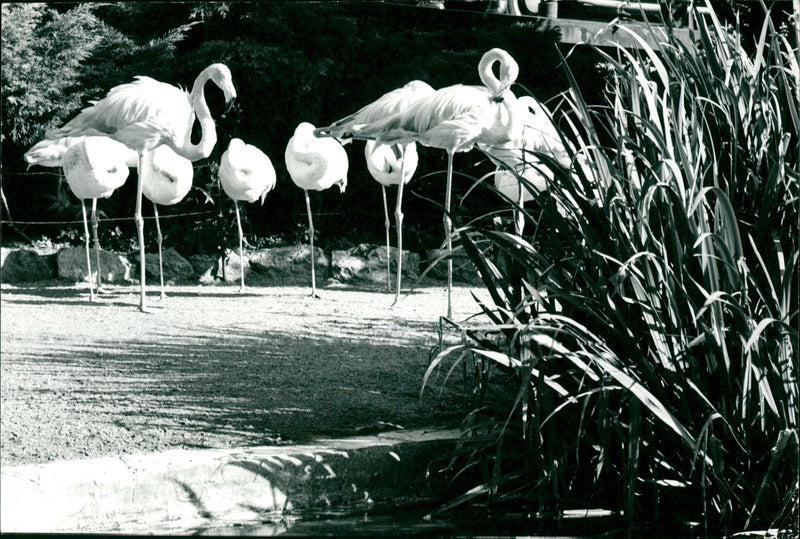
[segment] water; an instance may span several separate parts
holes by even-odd
[[[624,527],[619,526],[616,517],[607,513],[587,514],[583,512],[573,518],[563,518],[558,523],[532,519],[523,514],[507,515],[499,519],[477,519],[481,513],[479,509],[463,514],[449,515],[445,518],[424,518],[431,509],[427,507],[376,511],[363,514],[340,512],[328,512],[297,516],[278,517],[260,522],[233,523],[182,530],[182,534],[232,536],[255,536],[314,537],[331,536],[335,537],[384,536],[404,537],[411,536],[509,536],[588,536],[602,534],[606,537],[614,537],[614,530],[627,531]]]

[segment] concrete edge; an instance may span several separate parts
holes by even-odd
[[[429,463],[455,444],[460,434],[455,430],[414,430],[338,439],[324,439],[308,445],[266,446],[233,449],[171,450],[160,453],[68,461],[7,467],[0,470],[0,533],[109,532],[135,532],[180,529],[270,519],[289,511],[304,511],[340,507],[369,507],[376,502],[418,499],[435,496],[443,490],[447,480],[426,474]]]

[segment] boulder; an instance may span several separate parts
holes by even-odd
[[[224,273],[219,265],[219,258],[218,262],[217,278],[222,279],[226,282],[239,282],[242,270],[244,272],[246,281],[251,272],[247,253],[244,253],[243,260],[240,260],[238,250],[227,249],[226,251]]]
[[[83,247],[66,247],[59,250],[56,257],[58,270],[58,279],[70,281],[82,281],[87,279],[86,253]],[[132,281],[132,265],[124,256],[100,249],[100,269],[103,283],[128,283]],[[91,248],[90,255],[93,274],[97,275],[95,250]]]
[[[249,260],[250,274],[246,274],[246,279],[253,277],[254,282],[273,283],[279,285],[304,285],[310,283],[311,276],[310,245],[300,245],[256,250],[250,253]],[[315,247],[315,270],[317,279],[327,279],[331,262],[320,248]],[[238,262],[238,255],[235,256]]]
[[[219,272],[219,257],[200,254],[189,256],[188,260],[193,269],[194,278],[203,284],[210,284],[214,282]]]
[[[174,248],[169,248],[162,251],[162,259],[164,283],[168,282],[172,284],[189,281],[194,275],[195,271],[191,263],[177,252]],[[145,258],[145,271],[147,279],[159,280],[159,259],[157,251],[156,253],[146,253]]]
[[[385,245],[361,244],[346,250],[334,250],[331,255],[331,277],[342,283],[361,282],[365,281],[377,283],[385,283],[387,278],[387,254]],[[403,278],[417,279],[419,273],[419,266],[420,258],[418,254],[403,250],[402,256],[402,266]],[[397,247],[390,247],[390,266],[392,273],[392,281],[396,278]]]
[[[2,248],[0,251],[0,279],[6,283],[35,281],[51,279],[55,277],[55,273],[44,257],[40,256],[37,252],[27,249],[14,249]]]
[[[483,285],[476,268],[464,251],[456,251],[453,256],[453,281],[474,285]],[[447,281],[447,259],[445,258],[437,262],[436,261],[441,251],[436,249],[426,251],[426,260],[422,266],[423,272],[427,270],[426,277],[434,279]],[[432,268],[430,264],[434,264]]]

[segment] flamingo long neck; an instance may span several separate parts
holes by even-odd
[[[201,128],[201,140],[196,144],[191,143],[191,132],[178,152],[179,154],[193,162],[202,159],[207,158],[211,153],[217,142],[217,136],[215,123],[205,99],[204,90],[206,82],[211,79],[211,74],[207,68],[197,78],[194,83],[190,96],[190,100]]]
[[[491,93],[493,98],[499,98],[509,88],[512,83],[516,81],[519,71],[518,63],[506,52],[501,49],[492,49],[483,55],[479,63],[478,69],[480,80]],[[496,62],[500,62],[499,77],[495,76],[492,67]]]

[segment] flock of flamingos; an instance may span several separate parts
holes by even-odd
[[[402,187],[413,177],[418,159],[415,143],[447,151],[448,159],[444,223],[448,251],[452,251],[450,205],[454,153],[478,148],[503,165],[494,182],[505,195],[521,204],[532,194],[520,184],[517,175],[523,175],[540,191],[547,185],[530,151],[543,152],[568,165],[570,159],[545,107],[530,96],[517,98],[510,89],[520,72],[514,57],[497,47],[484,54],[477,67],[482,85],[454,85],[436,90],[418,79],[386,94],[352,114],[320,129],[305,121],[297,126],[285,149],[285,164],[294,183],[304,190],[309,221],[312,295],[316,295],[314,268],[313,225],[308,190],[324,190],[336,184],[343,192],[347,184],[348,158],[342,145],[354,140],[366,140],[365,155],[370,174],[383,186],[388,262],[389,254],[389,220],[385,186],[399,186],[395,214],[397,233],[397,283],[394,303],[400,295],[402,248]],[[82,204],[90,295],[94,301],[86,205],[85,200],[92,199],[92,224],[97,265],[99,261],[96,210],[97,198],[107,198],[128,179],[129,167],[138,168],[135,216],[140,254],[140,310],[146,313],[144,233],[141,207],[143,195],[154,204],[161,266],[161,236],[157,206],[177,204],[192,188],[192,162],[209,157],[217,141],[216,128],[203,92],[209,80],[223,91],[227,107],[237,98],[229,67],[216,63],[201,71],[190,92],[145,76],[136,76],[135,81],[117,86],[61,127],[50,131],[24,155],[28,164],[62,168],[68,184]],[[268,155],[235,137],[221,157],[218,176],[223,190],[235,203],[239,235],[239,252],[242,256],[242,231],[238,202],[263,201],[276,184],[276,174]],[[451,318],[452,260],[448,260],[447,316]],[[191,131],[196,118],[203,131],[199,143],[191,143]],[[164,298],[163,269],[160,293]],[[498,75],[494,74],[494,64],[499,64]],[[241,271],[241,290],[246,285]]]

